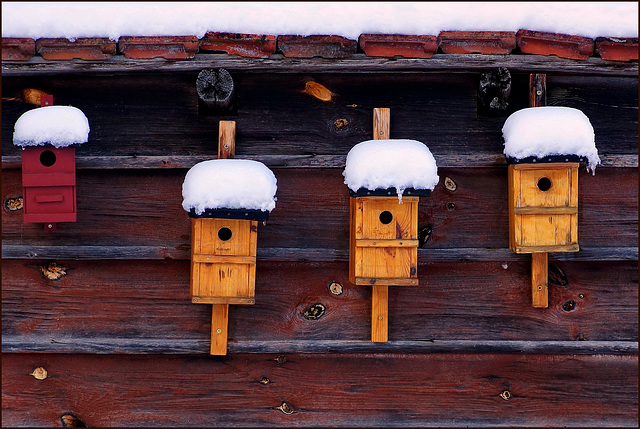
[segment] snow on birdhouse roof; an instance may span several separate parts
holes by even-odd
[[[504,154],[508,157],[520,160],[531,157],[541,159],[548,156],[565,155],[575,155],[589,159],[587,169],[595,172],[595,168],[600,161],[595,143],[595,137],[594,130],[587,116],[581,111],[575,108],[555,106],[525,108],[514,113],[507,118],[502,129],[504,141]]]
[[[58,148],[87,142],[90,129],[88,119],[80,109],[69,106],[48,106],[33,109],[26,112],[19,117],[15,124],[14,129],[13,141],[14,145],[23,147],[51,145]]]
[[[383,139],[379,140],[369,140],[356,144],[349,152],[346,159],[346,165],[343,174],[345,178],[344,183],[354,192],[361,188],[370,190],[395,188],[400,199],[406,188],[423,189],[433,190],[439,181],[435,159],[425,144],[416,140],[398,139]]]
[[[227,159],[215,159],[201,162],[193,166],[186,174],[182,189],[183,201],[182,206],[187,211],[194,210],[197,215],[201,215],[205,210],[222,208],[229,209],[249,209],[265,211],[272,211],[275,207],[277,184],[275,176],[272,171],[260,162],[251,160]]]

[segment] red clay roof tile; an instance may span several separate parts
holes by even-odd
[[[437,49],[437,38],[433,35],[395,35],[373,34],[361,34],[358,41],[360,48],[367,56],[382,57],[390,57],[399,56],[409,58],[431,58]]]
[[[121,36],[118,41],[118,50],[128,58],[137,59],[147,59],[159,57],[167,59],[186,59],[193,58],[198,49],[199,41],[196,36],[157,36],[149,37],[127,36]]]
[[[36,53],[48,60],[70,60],[74,59],[93,60],[106,60],[112,55],[116,54],[116,42],[105,38],[80,38],[76,39],[72,42],[65,38],[43,38],[36,41]]]
[[[315,35],[309,36],[283,35],[277,37],[277,48],[285,57],[308,58],[316,57],[331,58],[350,58],[356,51],[358,43],[354,40],[348,39],[341,36],[329,35]]]
[[[580,60],[585,60],[593,54],[594,46],[594,40],[590,38],[578,36],[545,32],[526,30],[519,30],[516,34],[516,42],[522,53],[528,54],[545,55],[555,55],[559,57]]]
[[[267,58],[276,51],[276,36],[272,35],[245,34],[217,32],[208,32],[202,40],[201,38],[199,46],[200,51],[222,51],[232,55],[239,55],[244,57],[263,58]]]
[[[516,36],[514,32],[471,31],[442,31],[438,37],[438,46],[444,53],[451,54],[467,54],[476,53],[490,55],[504,55],[508,54],[516,48]]]
[[[35,55],[35,40],[30,38],[8,38],[2,37],[2,61],[27,61]]]

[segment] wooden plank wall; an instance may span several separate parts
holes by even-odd
[[[78,222],[59,224],[56,232],[45,232],[41,224],[23,224],[21,211],[11,204],[22,194],[19,151],[11,145],[14,121],[31,106],[14,100],[2,103],[2,426],[61,426],[72,415],[88,426],[506,426],[638,426],[638,78],[630,73],[573,73],[550,67],[547,71],[548,104],[581,108],[592,121],[603,165],[592,176],[581,166],[579,184],[579,253],[550,255],[550,302],[547,310],[530,307],[530,255],[516,255],[508,249],[507,169],[502,156],[501,129],[506,117],[478,116],[476,97],[480,70],[385,72],[291,70],[277,73],[232,70],[237,92],[237,115],[220,117],[199,115],[195,83],[198,70],[150,70],[77,73],[71,69],[52,74],[14,72],[2,80],[2,97],[13,97],[26,87],[53,93],[56,104],[78,106],[91,124],[90,141],[76,149]],[[354,144],[372,137],[372,108],[391,107],[391,137],[423,140],[435,155],[441,180],[431,197],[420,199],[419,287],[391,287],[389,295],[389,343],[369,342],[371,289],[348,283],[348,192],[342,176],[345,155]],[[237,121],[236,157],[261,160],[271,167],[278,180],[277,205],[266,224],[259,226],[255,306],[230,306],[228,357],[209,357],[210,305],[192,305],[189,294],[190,220],[181,206],[181,185],[188,168],[200,160],[216,158],[219,119]],[[510,112],[528,106],[528,73],[513,70]],[[303,92],[306,81],[318,82],[335,94],[331,102],[321,101]],[[37,367],[48,371],[45,380],[34,376]]]

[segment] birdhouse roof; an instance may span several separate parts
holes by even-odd
[[[229,159],[215,159],[201,162],[193,166],[187,173],[184,180],[182,189],[183,201],[182,206],[187,211],[194,210],[197,215],[201,215],[205,210],[218,208],[260,210],[270,212],[275,208],[277,181],[272,171],[260,162],[251,160]]]
[[[87,142],[90,129],[88,119],[80,109],[69,106],[49,106],[32,109],[26,112],[19,117],[15,124],[14,129],[13,141],[14,145],[23,147],[30,146],[39,146],[50,145],[58,148]]]
[[[595,143],[595,137],[594,130],[587,116],[581,111],[575,108],[555,106],[526,108],[518,111],[507,118],[502,129],[504,141],[504,153],[508,158],[521,159],[532,157],[537,159],[541,159],[548,156],[567,155],[574,155],[587,158],[588,162],[588,169],[593,170],[600,161]]]
[[[345,179],[344,183],[354,192],[361,188],[372,190],[390,188],[395,188],[399,196],[408,188],[433,190],[439,181],[435,159],[425,144],[416,140],[396,139],[385,139],[383,140],[369,140],[357,144],[348,152],[345,169],[343,173]]]

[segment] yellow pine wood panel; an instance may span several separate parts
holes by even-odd
[[[229,304],[214,304],[212,307],[211,340],[210,347],[210,355],[227,355],[228,324]]]
[[[536,308],[544,308],[548,307],[548,258],[547,253],[532,253],[532,306]]]
[[[569,206],[569,201],[570,185],[568,169],[553,169],[545,170],[538,169],[534,170],[520,170],[521,182],[521,192],[520,207],[564,207]],[[545,178],[550,179],[551,187],[545,191],[538,188],[538,184],[539,180]]]
[[[417,216],[413,216],[414,210],[418,203],[418,197],[403,198],[403,203],[399,204],[397,197],[361,197],[363,207],[362,232],[361,236],[356,236],[357,239],[417,239]],[[391,223],[383,224],[380,219],[380,215],[384,212],[390,212],[392,215]]]
[[[373,138],[374,140],[385,139],[390,139],[390,108],[374,108],[373,113],[373,127],[374,133]]]
[[[361,239],[356,241],[356,247],[375,247],[379,248],[384,247],[417,247],[419,243],[419,240],[403,239]]]
[[[509,226],[510,248],[517,253],[531,253],[543,249],[550,252],[577,251],[577,210],[578,195],[577,180],[579,163],[551,163],[549,164],[530,164],[510,165],[509,170]],[[538,181],[545,177],[550,180],[551,186],[546,192],[538,188]]]
[[[391,248],[358,248],[358,251],[362,253],[363,265],[362,271],[356,277],[377,278],[417,278],[417,247],[411,248]]]
[[[372,312],[371,335],[371,342],[388,342],[388,285],[374,285],[372,289]]]
[[[192,268],[191,291],[193,297],[197,297],[199,303],[222,302],[253,304],[255,295],[255,259],[257,243],[257,221],[201,218],[193,220]],[[232,236],[227,240],[221,239],[218,234],[221,228],[229,228]]]

